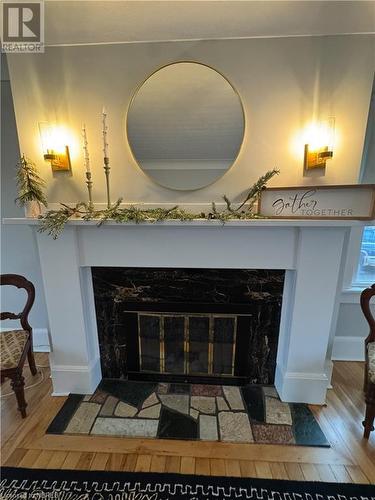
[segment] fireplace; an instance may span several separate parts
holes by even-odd
[[[239,384],[252,383],[270,384],[274,381],[284,278],[284,271],[277,270],[129,268],[92,267],[92,275],[102,373],[104,378],[132,379],[186,382]]]
[[[315,404],[324,404],[329,384],[332,364],[330,360],[337,308],[342,282],[343,258],[346,254],[350,230],[360,231],[366,221],[338,220],[275,220],[229,221],[224,225],[217,221],[166,221],[149,224],[116,223],[111,220],[97,228],[97,221],[70,220],[57,240],[37,231],[39,222],[34,219],[16,219],[4,219],[5,224],[23,224],[31,227],[37,240],[47,307],[52,351],[50,361],[54,395],[81,394],[93,393],[102,379],[102,366],[105,377],[127,378],[126,341],[122,316],[117,318],[120,305],[107,295],[107,307],[95,309],[93,276],[99,268],[103,278],[109,277],[103,292],[113,291],[109,269],[159,268],[221,270],[231,272],[235,270],[260,269],[272,276],[279,272],[284,278],[281,317],[279,325],[280,283],[272,283],[258,288],[266,302],[258,301],[253,284],[250,290],[254,299],[252,317],[254,321],[250,333],[252,349],[246,356],[255,356],[254,362],[249,363],[252,380],[273,380],[275,343],[278,338],[275,385],[282,401]],[[275,287],[279,290],[279,302],[267,302],[265,292],[274,295]],[[98,281],[96,280],[96,302],[98,307]],[[268,341],[256,344],[258,339],[264,339],[266,333]],[[172,302],[178,294],[171,292]],[[267,359],[267,363],[257,361]]]

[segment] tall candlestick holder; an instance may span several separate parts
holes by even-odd
[[[106,178],[106,182],[107,200],[107,207],[108,209],[111,207],[110,194],[110,189],[109,178],[110,172],[109,159],[108,157],[104,157],[104,169]]]
[[[92,199],[92,187],[93,183],[91,179],[91,172],[86,171],[86,182],[88,191],[89,203],[89,207],[91,211],[94,207]]]

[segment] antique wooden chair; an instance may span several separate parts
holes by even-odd
[[[375,320],[370,309],[370,300],[375,294],[375,283],[372,286],[366,289],[361,293],[360,304],[365,317],[370,327],[370,331],[369,334],[365,340],[365,373],[364,386],[366,409],[365,420],[363,421],[364,431],[364,438],[368,439],[371,431],[374,430],[373,424],[375,415]]]
[[[22,329],[7,331],[0,333],[0,353],[1,383],[8,377],[11,381],[11,386],[15,393],[17,399],[19,412],[20,411],[23,419],[26,417],[26,408],[27,404],[24,395],[24,378],[22,374],[25,361],[27,356],[32,375],[36,375],[37,371],[32,349],[32,329],[28,321],[28,316],[35,299],[35,290],[34,285],[23,276],[12,274],[5,274],[0,276],[0,285],[11,285],[16,287],[25,289],[27,293],[27,299],[26,304],[22,312],[16,314],[9,312],[0,312],[0,320],[20,320]]]

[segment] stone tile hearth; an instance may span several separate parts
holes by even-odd
[[[291,444],[311,446],[330,446],[309,408],[303,404],[290,404],[281,402],[274,387],[270,386],[237,386],[175,384],[123,381],[104,379],[93,395],[70,395],[63,407],[49,426],[47,433],[134,437],[199,440],[250,443]]]

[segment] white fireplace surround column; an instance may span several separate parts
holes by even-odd
[[[101,379],[100,360],[91,274],[91,266],[136,267],[272,269],[286,269],[276,371],[276,386],[282,401],[324,404],[329,381],[327,370],[328,355],[335,318],[335,311],[341,286],[342,264],[345,253],[350,227],[365,225],[358,221],[321,221],[275,220],[231,221],[223,225],[215,221],[193,221],[189,222],[171,221],[152,224],[117,224],[110,222],[98,228],[94,222],[70,221],[57,241],[45,234],[36,232],[48,313],[52,346],[51,365],[54,394],[92,393]],[[38,221],[23,219],[4,219],[5,223],[29,224],[33,230],[37,229]]]

